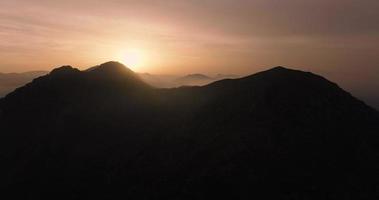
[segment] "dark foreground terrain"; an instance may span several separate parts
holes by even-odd
[[[174,89],[156,89],[144,83],[132,72],[119,63],[109,62],[85,71],[80,71],[69,66],[61,67],[15,91],[0,100],[0,187],[3,196],[11,195],[12,199],[152,199],[302,199],[379,199],[379,116],[377,112],[341,89],[335,84],[315,74],[278,67],[240,79],[223,80],[201,87],[186,87]]]

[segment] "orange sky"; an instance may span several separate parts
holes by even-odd
[[[0,0],[0,72],[17,72],[33,70],[48,70],[61,65],[69,64],[82,69],[111,60],[117,60],[133,66],[128,66],[136,71],[163,74],[208,73],[221,73],[248,74],[271,66],[282,65],[312,71],[340,79],[354,79],[358,72],[359,79],[370,84],[379,77],[379,0],[373,0],[233,0],[100,0]]]

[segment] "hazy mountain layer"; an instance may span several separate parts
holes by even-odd
[[[45,75],[49,72],[41,71],[31,71],[33,72],[17,73],[0,73],[0,97],[2,97],[11,92],[15,89],[24,85],[27,83],[32,81],[33,79],[43,75]]]

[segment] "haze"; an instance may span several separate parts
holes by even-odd
[[[236,74],[250,74],[269,67],[281,65],[318,73],[349,88],[357,88],[362,93],[370,93],[379,87],[379,63],[378,59],[379,47],[379,0],[289,0],[285,1],[273,0],[168,0],[161,1],[145,0],[79,0],[54,1],[48,0],[1,0],[0,8],[0,72],[19,72],[35,70],[49,70],[60,65],[69,64],[83,69],[110,60],[122,61],[135,71],[159,74],[215,73]]]

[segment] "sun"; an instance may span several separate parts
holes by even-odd
[[[139,68],[143,65],[145,58],[145,54],[139,49],[129,49],[127,50],[121,51],[118,57],[119,57],[119,61],[126,65],[128,67],[135,70]]]

